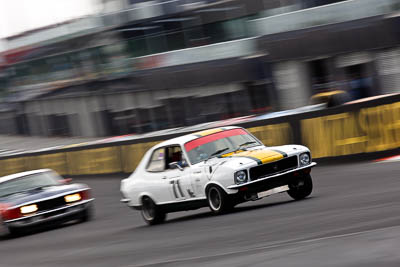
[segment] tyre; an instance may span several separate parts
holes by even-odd
[[[86,209],[82,212],[82,216],[80,220],[82,222],[87,222],[92,220],[94,216],[94,209],[92,205],[88,205]]]
[[[289,185],[289,191],[287,191],[288,195],[294,199],[295,200],[300,200],[305,198],[310,195],[313,189],[313,185],[311,175],[307,174],[297,179],[294,183]]]
[[[148,225],[152,225],[159,224],[165,221],[166,217],[166,213],[162,211],[160,207],[156,205],[152,199],[148,197],[143,197],[142,200],[142,206],[141,213],[144,220]]]
[[[0,218],[0,237],[4,237],[9,236],[14,237],[18,236],[22,233],[21,229],[17,228],[13,228],[8,226],[3,223],[2,218]]]
[[[24,233],[25,232],[21,229],[16,228],[8,227],[8,230],[9,236],[13,237],[17,237],[23,235]]]
[[[228,194],[218,186],[213,185],[208,188],[207,192],[207,196],[208,204],[212,212],[217,215],[226,213],[232,210],[233,208],[232,200],[230,199]]]
[[[9,228],[5,225],[3,223],[0,217],[0,237],[7,236],[10,232],[9,233]]]

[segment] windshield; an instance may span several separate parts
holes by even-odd
[[[60,185],[60,179],[61,179],[58,175],[53,172],[44,172],[21,177],[1,183],[0,184],[0,198],[9,195],[25,191],[28,191],[32,189],[44,187],[49,186]]]
[[[195,164],[215,156],[217,156],[225,154],[250,147],[261,145],[258,140],[253,137],[246,131],[242,129],[232,129],[205,136],[186,143],[185,148],[190,161],[193,164]]]

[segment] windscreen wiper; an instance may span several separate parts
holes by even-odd
[[[237,149],[238,150],[239,150],[244,146],[246,146],[251,144],[258,143],[254,141],[248,141],[250,142],[246,142],[244,143],[239,145]]]
[[[44,189],[44,188],[53,186],[55,185],[44,185],[40,186],[34,187],[30,189],[28,189],[28,191],[35,190]]]
[[[218,150],[210,155],[205,161],[206,161],[215,156],[227,150],[229,150],[229,148],[224,148],[219,150]]]
[[[19,192],[25,192],[39,190],[47,187],[54,186],[52,185],[44,185],[35,187],[33,187]]]

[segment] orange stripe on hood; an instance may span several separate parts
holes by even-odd
[[[265,149],[259,149],[261,150],[246,151],[242,151],[237,153],[224,155],[224,157],[245,157],[257,159],[259,161],[263,164],[273,162],[284,158],[283,154],[273,150]]]

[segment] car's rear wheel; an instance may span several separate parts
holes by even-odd
[[[149,197],[146,196],[142,198],[142,206],[141,213],[143,218],[147,224],[152,225],[158,224],[164,222],[166,218],[166,213],[162,211],[162,209],[154,203],[154,201]]]
[[[289,191],[287,191],[288,195],[294,199],[297,200],[303,199],[310,195],[313,189],[313,185],[311,175],[307,174],[295,180],[293,183],[289,184]]]
[[[233,206],[232,201],[229,197],[229,195],[223,190],[219,187],[214,185],[212,185],[208,188],[207,193],[207,198],[209,206],[212,212],[217,215],[226,213],[232,210]]]

